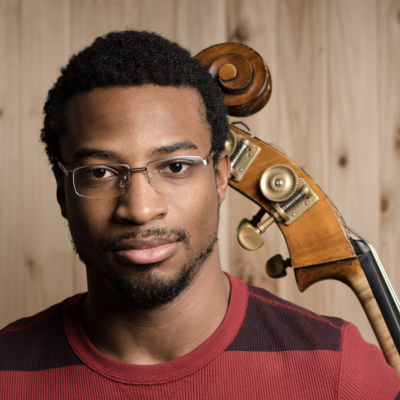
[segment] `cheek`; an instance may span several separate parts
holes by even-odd
[[[75,195],[68,199],[67,200],[68,216],[69,224],[74,241],[77,246],[81,243],[95,243],[99,241],[106,231],[112,214],[112,206],[103,200],[105,199],[89,199],[80,197]]]
[[[175,198],[174,203],[174,225],[181,227],[189,232],[192,240],[197,237],[202,238],[208,237],[215,229],[217,223],[218,201],[217,193],[214,181],[209,182],[205,182],[199,187],[187,192],[182,192],[182,194]],[[176,202],[176,198],[180,199]]]

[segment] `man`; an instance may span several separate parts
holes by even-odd
[[[87,267],[88,293],[74,296],[34,316],[17,321],[0,331],[0,399],[308,399],[400,399],[400,382],[394,371],[387,365],[378,349],[364,342],[354,326],[336,318],[321,317],[284,301],[261,289],[250,286],[222,272],[217,245],[218,209],[225,196],[230,168],[229,159],[224,147],[228,126],[222,96],[206,70],[182,48],[152,33],[127,31],[110,33],[73,57],[50,92],[46,103],[42,138],[57,181],[57,198],[63,216],[68,222],[76,251]]]

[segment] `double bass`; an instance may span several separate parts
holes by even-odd
[[[387,362],[400,376],[400,304],[375,251],[371,244],[347,225],[339,211],[313,179],[278,147],[264,142],[243,129],[231,124],[225,147],[230,154],[231,164],[230,186],[260,207],[259,212],[250,219],[242,219],[237,230],[237,237],[240,245],[248,251],[258,250],[264,243],[262,235],[273,223],[277,224],[287,243],[290,258],[285,260],[279,255],[273,257],[265,264],[268,275],[274,278],[285,276],[287,267],[292,267],[299,290],[304,291],[313,284],[326,279],[337,279],[349,286],[360,301]],[[239,43],[224,43],[207,48],[196,56],[221,88],[229,115],[239,117],[249,116],[261,110],[268,102],[272,89],[271,76],[267,65],[258,53],[249,47]]]

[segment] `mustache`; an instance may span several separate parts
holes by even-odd
[[[129,232],[124,233],[119,235],[112,235],[104,237],[101,244],[101,250],[104,251],[111,250],[115,250],[119,244],[120,244],[125,240],[135,238],[141,238],[152,237],[162,239],[171,238],[178,242],[182,242],[188,246],[189,240],[189,233],[183,229],[179,228],[165,229],[167,228],[153,228],[151,229],[141,229]]]

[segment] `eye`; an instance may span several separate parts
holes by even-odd
[[[83,169],[81,174],[82,178],[86,180],[87,181],[91,181],[93,182],[117,177],[119,173],[115,170],[111,168],[104,166],[92,166],[94,167],[90,167]]]
[[[95,178],[99,179],[113,177],[111,176],[115,176],[115,171],[110,170],[105,168],[97,168],[89,171],[87,172]]]
[[[189,165],[185,163],[181,162],[177,161],[179,162],[172,162],[167,165],[158,172],[165,173],[181,173],[186,171],[189,167]]]

